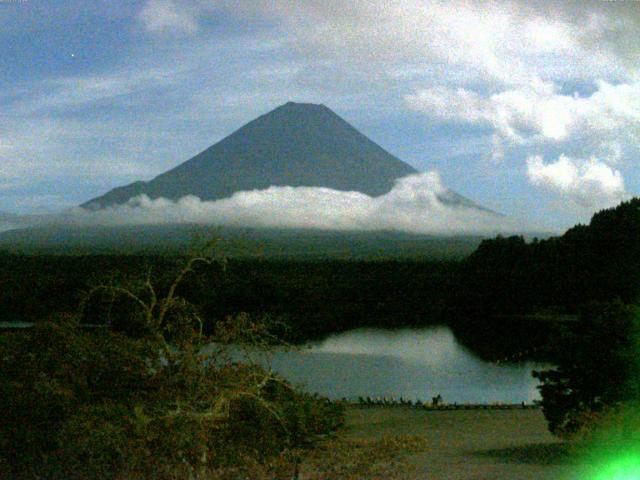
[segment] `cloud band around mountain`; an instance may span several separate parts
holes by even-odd
[[[194,223],[216,225],[279,228],[303,228],[329,230],[362,231],[390,230],[422,234],[490,234],[522,231],[522,226],[507,218],[492,212],[446,200],[449,191],[444,187],[436,171],[398,178],[393,189],[385,195],[374,197],[358,192],[348,192],[319,187],[302,187],[274,186],[264,190],[241,191],[228,198],[215,201],[203,201],[194,196],[186,196],[176,201],[164,198],[152,199],[145,195],[135,197],[125,204],[94,211],[78,208],[48,219],[47,223],[78,225],[128,225]]]

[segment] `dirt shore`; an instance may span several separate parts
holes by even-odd
[[[400,455],[390,476],[380,475],[374,478],[447,480],[495,480],[512,479],[559,480],[579,478],[577,471],[579,467],[572,461],[565,445],[553,437],[548,431],[542,413],[535,409],[432,411],[402,407],[376,407],[370,408],[350,407],[347,412],[347,427],[344,440],[352,442],[373,442],[387,438],[413,436],[419,439],[422,451]]]

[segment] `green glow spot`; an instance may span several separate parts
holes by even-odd
[[[597,474],[593,480],[640,480],[640,456],[636,455],[631,455],[618,458],[611,462],[605,464],[603,469]]]

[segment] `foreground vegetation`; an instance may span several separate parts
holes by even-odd
[[[193,257],[179,268],[166,289],[156,287],[150,275],[96,286],[86,294],[79,315],[56,314],[27,331],[2,334],[0,345],[0,410],[3,414],[0,436],[0,474],[9,478],[87,479],[178,478],[290,478],[304,450],[342,424],[342,407],[323,399],[300,392],[283,379],[244,356],[239,359],[228,348],[269,349],[277,342],[262,322],[255,323],[245,313],[217,323],[214,335],[205,335],[197,309],[177,293],[180,284],[195,273],[195,264],[216,264],[211,257]],[[82,328],[80,321],[88,310],[99,316],[104,294],[111,297],[113,324],[101,323],[108,328]]]
[[[555,365],[551,369],[533,373],[541,382],[542,408],[551,432],[562,438],[592,440],[594,432],[602,433],[604,428],[608,436],[607,443],[612,445],[619,441],[627,445],[640,441],[640,361],[638,357],[640,350],[640,308],[618,301],[604,303],[591,303],[583,308],[579,320],[555,339],[551,347]],[[638,442],[634,448],[640,447]]]

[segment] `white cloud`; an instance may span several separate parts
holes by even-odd
[[[139,159],[140,143],[147,139],[143,128],[136,122],[123,123],[115,121],[92,122],[66,118],[57,122],[42,120],[33,122],[26,119],[15,119],[0,132],[0,185],[4,184],[19,187],[36,182],[55,182],[63,179],[80,178],[84,181],[102,179],[109,184],[109,180],[130,181],[141,178],[146,179],[162,171],[159,162],[151,168],[148,162]],[[96,148],[104,145],[114,145],[110,152],[98,152]],[[167,169],[173,164],[168,162],[164,165]]]
[[[627,197],[622,174],[595,158],[584,161],[562,155],[554,162],[545,164],[541,156],[530,156],[527,160],[527,175],[532,184],[569,198],[581,207],[590,208],[602,208],[612,206]]]
[[[198,25],[195,13],[186,2],[177,2],[174,0],[148,0],[142,9],[139,14],[139,19],[147,30],[153,32],[170,32],[193,33],[198,30]]]
[[[270,20],[276,24],[288,45],[310,57],[340,65],[352,65],[392,72],[398,67],[404,70],[417,67],[426,75],[460,76],[463,80],[497,81],[510,85],[527,83],[536,76],[548,79],[553,77],[590,78],[597,72],[613,72],[621,78],[637,71],[638,39],[635,33],[640,25],[640,16],[631,7],[605,2],[586,1],[574,2],[527,2],[523,0],[500,0],[488,3],[471,0],[373,0],[362,2],[347,0],[247,0],[201,0],[178,4],[173,0],[173,10],[189,18],[183,22],[198,25],[199,19],[211,15],[230,14],[248,22]],[[143,11],[152,9],[161,0],[149,0]],[[149,23],[141,16],[144,25]]]
[[[392,230],[428,234],[472,234],[522,231],[524,227],[511,220],[493,213],[468,206],[444,203],[441,199],[449,191],[442,185],[439,175],[435,172],[413,175],[397,180],[395,187],[387,194],[380,197],[373,197],[357,192],[346,192],[318,187],[271,187],[265,190],[236,192],[232,197],[216,201],[201,201],[198,197],[188,196],[176,201],[161,198],[152,200],[145,196],[136,197],[126,204],[94,212],[76,208],[65,215],[53,218],[57,222],[100,224],[125,224],[194,223],[259,227],[301,228],[368,231],[377,230]]]
[[[154,89],[174,86],[184,78],[184,67],[179,66],[156,68],[148,68],[140,65],[136,67],[106,74],[92,75],[67,76],[43,81],[38,87],[38,94],[23,92],[7,103],[22,116],[27,115],[52,114],[58,111],[63,112],[79,108],[85,108],[108,102],[112,106],[122,102],[129,106],[137,102],[142,102],[141,94],[147,94]]]
[[[496,159],[502,156],[505,145],[527,145],[545,143],[573,142],[586,149],[594,150],[600,155],[608,153],[610,161],[620,157],[623,145],[636,145],[640,139],[640,82],[614,85],[603,81],[598,82],[598,89],[589,96],[572,95],[559,93],[554,85],[547,82],[535,81],[531,85],[487,95],[461,88],[435,87],[423,89],[404,98],[411,108],[442,120],[491,126],[497,135],[493,155]]]

